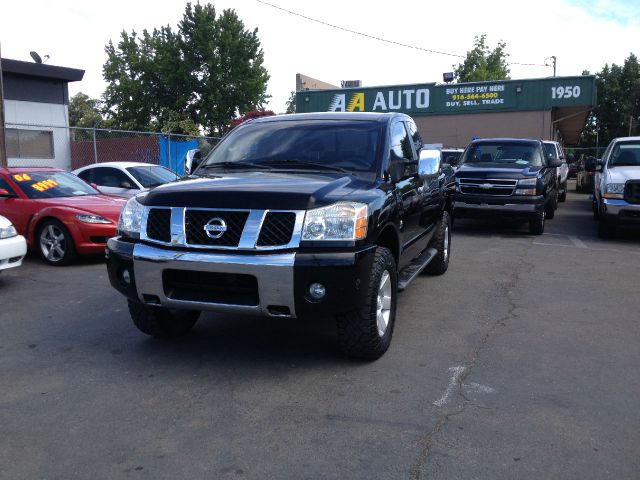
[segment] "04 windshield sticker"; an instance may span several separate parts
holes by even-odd
[[[32,184],[31,187],[39,192],[43,192],[51,188],[53,188],[59,185],[59,183],[52,179],[48,179]],[[24,173],[26,174],[17,174],[12,177],[18,182],[27,182],[32,180],[31,175]]]

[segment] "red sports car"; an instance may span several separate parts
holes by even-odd
[[[26,237],[28,246],[38,251],[46,263],[61,265],[69,263],[76,255],[99,254],[104,252],[107,239],[115,235],[119,215],[126,199],[103,195],[93,187],[71,173],[52,168],[0,168],[0,213],[11,221],[20,234]]]

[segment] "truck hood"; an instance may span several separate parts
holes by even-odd
[[[624,183],[629,180],[640,180],[640,166],[616,166],[607,168],[607,175],[608,179],[607,183]]]
[[[456,178],[463,178],[488,179],[518,179],[536,176],[542,167],[538,166],[527,166],[523,168],[515,165],[511,168],[507,168],[503,165],[488,163],[481,164],[463,164],[456,172]]]
[[[140,201],[147,206],[178,206],[203,208],[266,209],[301,210],[330,204],[343,199],[347,196],[350,201],[364,201],[368,190],[372,188],[371,183],[352,175],[337,173],[314,173],[261,172],[221,172],[220,174],[197,177],[192,176],[182,180],[154,188]]]

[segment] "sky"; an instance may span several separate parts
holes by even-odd
[[[325,0],[313,2],[295,0],[211,0],[217,10],[234,9],[249,31],[257,28],[270,78],[267,91],[271,97],[266,107],[280,114],[286,109],[285,102],[295,88],[295,74],[300,73],[337,85],[343,80],[361,80],[363,87],[441,82],[443,72],[451,72],[473,46],[475,36],[486,34],[488,45],[493,48],[501,41],[506,42],[511,79],[536,78],[553,76],[553,68],[544,65],[552,55],[557,58],[557,76],[580,75],[584,69],[597,73],[606,64],[622,64],[631,52],[640,55],[640,0],[539,0],[528,2],[485,0],[431,1]],[[122,30],[139,32],[168,24],[174,28],[182,17],[186,2],[175,0],[56,0],[1,0],[0,5],[0,43],[3,58],[31,61],[29,53],[33,49],[42,56],[49,55],[48,64],[85,69],[84,80],[69,85],[70,95],[80,91],[98,99],[105,88],[101,69],[106,59],[104,48],[110,39],[116,42]],[[281,8],[349,30],[413,47],[402,46],[358,35],[287,13]],[[427,50],[443,52],[451,55],[436,54]]]

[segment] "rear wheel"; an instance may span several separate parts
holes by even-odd
[[[189,333],[199,318],[200,312],[189,310],[172,310],[162,307],[151,307],[134,300],[128,300],[128,305],[130,314],[135,326],[142,332],[148,335],[158,338],[164,338],[182,336]]]
[[[75,256],[75,248],[71,235],[65,226],[57,220],[53,219],[49,219],[44,221],[39,227],[37,236],[38,246],[38,250],[42,259],[47,263],[53,265],[65,265],[71,262]]]
[[[531,234],[535,235],[539,235],[543,234],[545,225],[546,214],[545,210],[543,210],[533,215],[529,221],[529,230]]]
[[[565,181],[561,186],[561,192],[558,197],[559,202],[564,202],[566,201],[567,189],[567,182]]]
[[[393,256],[389,250],[382,247],[377,247],[371,269],[369,283],[366,287],[365,298],[363,305],[358,306],[356,310],[343,315],[338,316],[336,320],[339,340],[342,351],[349,356],[359,358],[371,360],[377,359],[385,353],[391,342],[395,321],[397,297],[397,267]]]
[[[451,249],[451,218],[448,212],[444,211],[441,219],[436,228],[436,232],[430,246],[436,249],[438,253],[432,261],[427,266],[424,271],[429,274],[436,275],[444,274],[448,268],[449,260]]]

